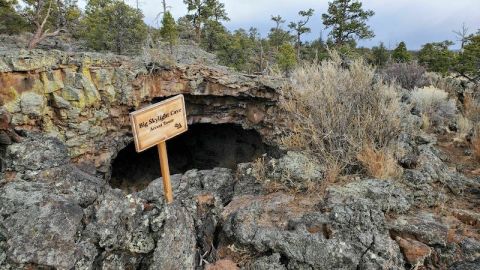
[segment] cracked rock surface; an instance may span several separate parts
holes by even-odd
[[[480,216],[478,212],[480,197],[480,179],[464,175],[447,164],[445,154],[436,148],[436,136],[405,137],[402,146],[404,154],[399,161],[405,170],[402,179],[386,180],[359,178],[349,182],[330,184],[325,192],[296,192],[270,188],[257,173],[258,162],[238,164],[237,169],[217,168],[206,170],[193,169],[171,177],[175,202],[169,205],[164,202],[162,178],[154,179],[143,189],[128,192],[112,188],[109,184],[112,163],[119,151],[132,141],[128,117],[129,112],[169,96],[183,93],[186,97],[189,123],[235,124],[247,129],[255,129],[265,142],[273,142],[282,121],[276,107],[281,83],[270,78],[237,74],[217,66],[205,66],[196,62],[171,66],[161,65],[151,69],[135,59],[112,55],[18,50],[0,52],[0,149],[0,269],[253,269],[258,270],[289,269],[413,269],[478,269],[480,253]],[[288,152],[279,157],[266,157],[265,174],[272,182],[323,183],[326,170],[305,153]]]

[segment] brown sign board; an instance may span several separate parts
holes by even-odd
[[[176,96],[152,105],[131,113],[130,115],[136,150],[137,152],[141,152],[151,147],[156,145],[184,132],[188,130],[184,98],[183,94]]]

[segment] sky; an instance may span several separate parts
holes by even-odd
[[[367,22],[376,34],[374,39],[359,42],[359,46],[370,47],[377,45],[382,41],[389,48],[393,49],[400,41],[405,41],[409,50],[419,50],[424,43],[447,40],[457,41],[453,31],[461,29],[463,22],[472,33],[480,29],[480,0],[362,0],[364,8],[373,10],[376,14]],[[315,40],[322,34],[325,40],[329,31],[322,25],[321,14],[326,13],[329,0],[219,0],[225,4],[226,10],[231,20],[223,24],[230,30],[243,28],[247,30],[251,27],[256,27],[262,36],[266,36],[273,23],[270,19],[271,15],[280,15],[287,21],[283,28],[287,28],[288,22],[298,20],[298,11],[313,8],[315,13],[310,22],[311,33],[304,36],[304,40]],[[151,25],[156,25],[155,18],[162,9],[161,0],[124,0],[131,5],[136,7],[137,1],[145,16],[145,21]],[[185,15],[188,11],[182,0],[167,0],[170,10],[175,18]],[[458,43],[451,48],[458,49]]]

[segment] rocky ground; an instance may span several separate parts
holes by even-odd
[[[250,77],[196,64],[188,64],[155,70],[153,76],[144,77],[150,70],[129,59],[94,55],[18,51],[4,52],[0,62],[0,87],[1,91],[0,136],[1,176],[0,185],[0,269],[300,269],[480,269],[480,192],[479,163],[470,159],[455,145],[450,145],[451,138],[426,134],[402,137],[404,175],[400,180],[385,180],[361,178],[343,183],[333,183],[323,192],[300,192],[272,190],[259,175],[257,163],[242,163],[235,169],[190,170],[172,177],[175,202],[169,206],[164,203],[162,179],[155,179],[143,190],[128,193],[110,186],[108,180],[112,162],[119,150],[132,140],[128,124],[128,112],[163,97],[181,93],[188,95],[189,123],[231,123],[257,130],[268,143],[279,131],[274,127],[283,123],[274,105],[280,97],[280,83],[261,77]],[[277,158],[269,157],[262,175],[270,179],[289,176],[296,181],[324,181],[323,168],[304,153],[289,152]]]

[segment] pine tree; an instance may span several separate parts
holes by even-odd
[[[18,2],[15,0],[0,0],[0,34],[7,34],[11,35],[20,33],[28,30],[28,23],[26,19],[20,14],[18,6]]]
[[[401,41],[399,44],[393,51],[392,55],[392,59],[396,62],[410,62],[411,58],[411,54],[408,51],[405,42]]]
[[[280,46],[293,40],[293,38],[288,31],[282,30],[282,26],[285,21],[280,15],[276,15],[278,16],[272,16],[271,19],[275,23],[275,27],[271,28],[270,32],[268,36],[271,45],[278,51]]]
[[[207,22],[211,20],[215,21],[219,23],[222,21],[228,21],[229,19],[227,14],[225,10],[225,5],[217,0],[184,0],[184,2],[187,6],[188,13],[185,17],[191,22],[194,27],[195,31],[195,39],[199,44],[201,41],[201,36],[203,27]]]
[[[173,17],[169,11],[166,11],[163,16],[161,30],[160,28],[160,33],[163,39],[167,42],[168,42],[170,50],[170,53],[173,54],[173,48],[176,43],[177,43],[178,37],[178,33],[175,21]]]
[[[300,11],[298,14],[305,19],[297,22],[290,22],[289,26],[288,27],[294,31],[295,31],[296,35],[296,45],[295,43],[296,49],[297,59],[300,59],[301,39],[301,35],[312,32],[311,31],[310,27],[306,27],[306,25],[311,17],[312,15],[313,17],[314,10],[310,8],[310,9],[304,11]]]
[[[369,18],[375,14],[372,10],[363,10],[361,1],[356,0],[335,0],[329,3],[328,14],[322,14],[323,24],[328,28],[332,28],[330,35],[333,39],[336,45],[342,45],[356,39],[369,39],[375,36],[373,32],[366,23]]]

